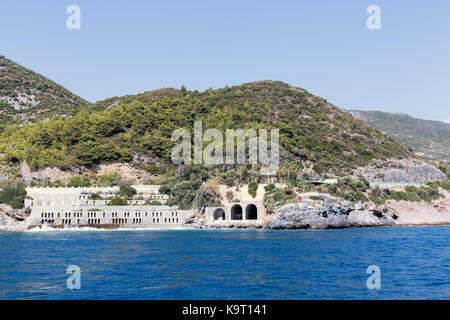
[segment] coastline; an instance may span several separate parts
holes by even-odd
[[[431,203],[421,202],[393,201],[388,201],[388,206],[397,213],[398,217],[395,225],[405,226],[450,225],[450,192],[443,190],[439,190],[445,197],[440,199],[432,201]]]
[[[450,222],[446,222],[444,223],[401,224],[372,226],[359,226],[339,228],[307,228],[285,229],[275,229],[260,227],[225,227],[221,228],[215,227],[202,228],[182,227],[174,229],[160,228],[125,228],[107,229],[87,227],[74,227],[61,229],[51,228],[36,228],[24,230],[8,230],[0,229],[0,234],[17,233],[35,233],[58,232],[84,232],[88,233],[93,232],[160,232],[172,231],[174,232],[191,230],[194,231],[221,231],[244,230],[270,230],[283,231],[308,230],[310,231],[346,229],[361,229],[384,228],[402,228],[425,227],[450,227]]]
[[[402,227],[413,226],[445,226],[450,225],[450,191],[440,190],[443,197],[429,203],[425,202],[396,201],[390,200],[381,206],[374,206],[366,204],[360,204],[354,205],[348,202],[338,203],[327,203],[317,208],[308,207],[301,204],[287,204],[278,209],[275,213],[266,216],[264,220],[252,221],[243,221],[237,220],[208,222],[202,214],[193,214],[191,220],[178,227],[169,229],[175,231],[179,230],[200,229],[210,230],[221,229],[333,229],[347,228],[398,226]],[[17,221],[11,212],[7,212],[4,208],[0,208],[0,231],[12,232],[39,231],[72,230],[95,231],[100,230],[104,231],[141,230],[169,230],[163,227],[140,227],[132,228],[128,227],[106,228],[99,226],[85,226],[62,228],[55,228],[47,226],[30,228],[26,221]]]

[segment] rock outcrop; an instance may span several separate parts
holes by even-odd
[[[417,183],[425,183],[429,180],[447,180],[447,176],[440,170],[426,162],[415,159],[406,159],[402,160],[388,160],[384,161],[380,160],[375,160],[367,166],[358,168],[354,173],[355,176],[362,175],[369,181],[376,180],[381,180],[386,182]]]
[[[81,171],[77,170],[79,172],[63,171],[59,168],[53,167],[47,167],[43,169],[36,171],[32,171],[27,162],[25,161],[20,164],[19,170],[22,178],[25,183],[30,183],[34,179],[42,181],[44,178],[48,178],[51,181],[60,180],[64,182],[68,182],[71,176],[75,174],[81,173]]]
[[[384,175],[384,181],[391,182],[410,182],[425,183],[429,180],[446,180],[447,176],[443,172],[436,168],[426,163],[423,163],[418,165],[412,166],[402,169],[392,169],[387,171]]]
[[[183,226],[191,228],[196,228],[198,229],[207,228],[207,224],[205,216],[201,213],[200,212],[196,212],[194,213],[188,217],[187,217]]]
[[[18,221],[12,217],[10,215],[14,215],[15,211],[8,205],[2,204],[0,204],[0,231],[23,231],[27,229],[27,227],[26,222],[21,221],[23,222]]]
[[[381,210],[373,211],[360,208],[356,209],[351,203],[345,201],[340,203],[325,203],[317,208],[309,206],[303,203],[288,204],[280,208],[274,215],[270,217],[267,223],[267,228],[278,229],[324,229],[337,228],[360,227],[370,227],[392,225],[394,224],[394,220],[390,214]]]

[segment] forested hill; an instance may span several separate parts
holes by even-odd
[[[194,120],[203,120],[203,128],[233,129],[242,128],[279,128],[282,163],[300,167],[311,167],[318,173],[344,173],[357,166],[366,164],[375,158],[407,157],[411,155],[410,150],[321,98],[313,95],[302,89],[281,82],[261,81],[202,92],[172,89],[163,89],[132,96],[109,99],[98,103],[70,118],[56,117],[50,121],[6,128],[0,136],[0,162],[11,165],[26,160],[33,169],[51,166],[66,168],[83,166],[88,167],[101,161],[112,162],[132,162],[137,166],[147,166],[155,163],[159,166],[171,166],[170,153],[174,144],[171,140],[172,131],[180,127],[192,130]]]
[[[392,113],[376,111],[365,111],[351,110],[350,113],[355,117],[360,119],[384,133],[391,136],[400,143],[410,147],[417,152],[423,153],[432,158],[446,160],[450,160],[450,124],[438,121],[433,121],[414,118],[406,114],[400,113]]]
[[[45,119],[57,115],[75,115],[80,109],[80,107],[88,104],[88,102],[52,81],[0,55],[0,131],[6,124],[15,123],[33,122],[36,119]]]

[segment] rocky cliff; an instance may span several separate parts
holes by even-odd
[[[16,210],[13,209],[9,206],[4,204],[0,204],[0,231],[23,231],[27,229],[26,222],[22,222],[18,221],[11,216],[15,214]]]
[[[370,164],[364,167],[361,167],[354,171],[354,176],[363,175],[368,181],[380,180],[388,182],[392,182],[425,183],[430,180],[447,180],[447,175],[437,168],[423,161],[417,159],[409,158],[410,159],[396,160],[388,160],[384,161],[380,160],[375,160]]]
[[[367,206],[354,206],[348,202],[343,202],[339,203],[325,203],[316,208],[301,203],[295,204],[289,204],[282,207],[272,216],[268,220],[267,227],[273,229],[326,229],[337,228],[360,227],[370,227],[394,225],[396,216],[385,207],[371,208]]]

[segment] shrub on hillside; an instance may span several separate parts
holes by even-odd
[[[24,207],[24,200],[26,196],[26,192],[22,184],[18,182],[8,184],[2,187],[4,188],[0,191],[0,203],[3,203],[11,206],[12,208],[16,209],[20,209]]]

